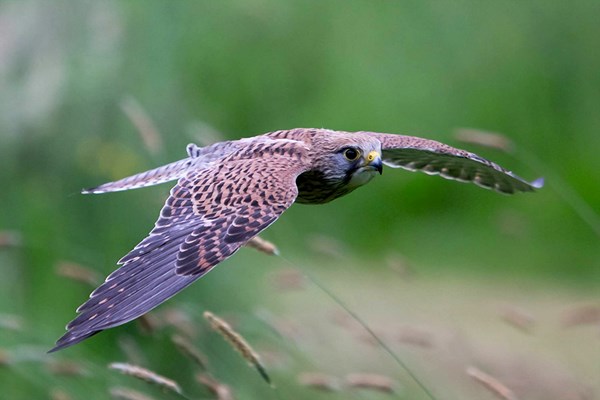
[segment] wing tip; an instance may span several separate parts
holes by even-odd
[[[56,352],[63,349],[74,345],[94,335],[101,331],[95,331],[89,332],[79,335],[71,331],[67,331],[62,337],[57,340],[54,347],[47,351],[48,354]]]
[[[543,177],[541,177],[531,182],[530,185],[535,189],[542,189],[545,183],[545,178]]]

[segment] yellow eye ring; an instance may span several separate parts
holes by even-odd
[[[354,161],[358,159],[360,156],[360,151],[356,149],[352,148],[348,148],[344,150],[343,154],[346,159],[350,161]]]

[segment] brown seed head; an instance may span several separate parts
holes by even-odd
[[[305,372],[298,375],[298,381],[301,385],[313,388],[314,389],[324,391],[335,391],[339,390],[339,384],[335,377],[320,373],[316,372]]]
[[[348,386],[354,388],[370,389],[386,393],[394,393],[394,383],[389,377],[382,375],[370,373],[352,373],[347,375],[345,379]]]
[[[171,336],[171,340],[175,345],[178,350],[197,364],[201,369],[206,370],[208,363],[206,356],[199,351],[189,340],[180,335],[175,334]]]
[[[182,391],[179,385],[175,381],[157,374],[147,369],[138,366],[125,363],[112,363],[107,366],[111,369],[115,369],[125,375],[128,375],[149,383],[154,384],[164,389],[178,394],[182,394]]]
[[[98,274],[88,268],[82,266],[76,263],[65,261],[61,261],[56,265],[55,270],[56,274],[70,279],[79,282],[92,286],[96,286],[100,283],[100,279]]]
[[[256,236],[246,242],[245,246],[252,248],[269,255],[279,255],[279,251],[277,247],[271,242],[261,238],[260,236]]]
[[[483,386],[499,398],[503,400],[518,400],[515,394],[499,380],[475,367],[471,366],[466,369],[467,375]]]
[[[153,400],[153,398],[147,395],[129,388],[121,387],[113,387],[108,390],[113,399],[124,400]]]
[[[455,137],[456,139],[465,143],[475,144],[481,146],[495,149],[510,153],[514,150],[514,144],[509,138],[501,134],[474,129],[464,128],[460,128],[455,131]]]
[[[218,381],[210,375],[203,373],[196,375],[197,381],[204,386],[213,394],[217,397],[217,400],[234,400],[233,394],[230,387]]]
[[[243,357],[249,364],[255,368],[267,383],[271,384],[271,381],[265,369],[260,360],[259,356],[252,348],[249,344],[239,333],[235,332],[229,324],[209,311],[205,311],[203,315],[206,320],[210,323],[211,327],[227,340]]]

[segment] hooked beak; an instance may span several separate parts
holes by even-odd
[[[383,165],[382,161],[381,156],[378,151],[372,151],[367,155],[366,160],[366,166],[369,166],[377,170],[381,176],[383,169]]]

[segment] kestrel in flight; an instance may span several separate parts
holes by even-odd
[[[409,136],[369,132],[342,132],[323,129],[299,129],[272,132],[251,138],[217,143],[206,147],[187,145],[188,157],[161,167],[87,190],[82,193],[101,193],[133,189],[177,180],[151,233],[117,263],[121,266],[105,280],[76,311],[80,314],[67,325],[67,333],[57,341],[54,351],[73,345],[103,330],[118,326],[139,317],[165,301],[205,274],[274,222],[292,203],[323,204],[342,196],[367,183],[386,166],[422,172],[477,185],[507,194],[532,191],[544,185],[541,179],[530,183],[494,163],[476,155],[435,141]]]

